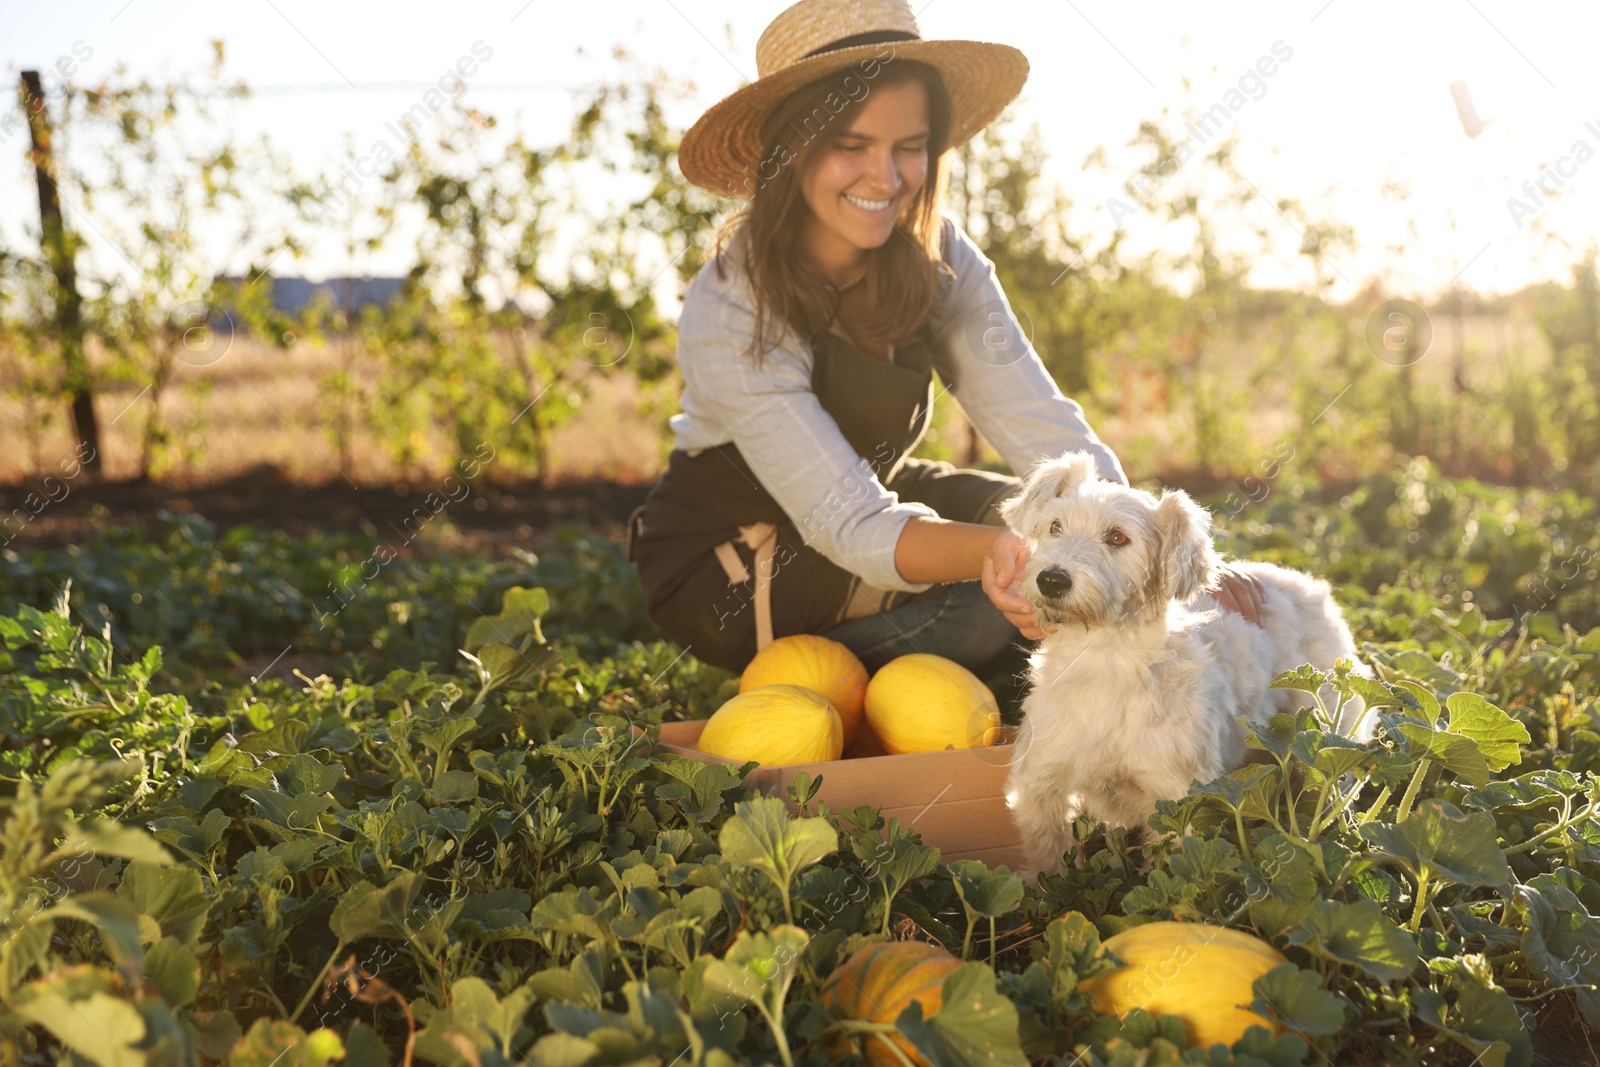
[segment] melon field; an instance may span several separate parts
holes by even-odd
[[[1161,807],[1144,841],[1087,827],[1089,862],[1028,889],[1013,871],[942,859],[909,825],[814,802],[815,781],[798,782],[787,805],[744,786],[734,769],[659,755],[652,741],[661,722],[708,717],[739,682],[662,638],[645,616],[636,575],[610,537],[576,526],[500,557],[425,545],[376,566],[370,537],[217,528],[194,515],[98,534],[68,549],[8,548],[0,564],[0,1064],[464,1065],[901,1065],[1507,1065],[1591,1063],[1600,1013],[1600,535],[1594,498],[1445,478],[1421,459],[1347,489],[1285,480],[1270,497],[1217,522],[1226,553],[1303,568],[1330,579],[1377,681],[1336,673],[1334,685],[1373,704],[1378,738],[1362,747],[1329,733],[1309,668],[1277,680],[1304,693],[1303,709],[1252,737],[1256,760]],[[1267,944],[1285,959],[1227,996],[1227,967],[1179,946],[1149,972],[1147,1005],[1108,1015],[1086,990],[1124,963],[1104,942],[1136,926],[1173,920],[1231,928]],[[921,1001],[900,998],[885,968],[851,971],[850,998],[824,988],[859,950],[884,941],[926,943],[952,956]],[[1234,1043],[1195,1048],[1183,1008],[1224,998],[1259,1022]]]

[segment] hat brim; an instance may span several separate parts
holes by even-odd
[[[760,172],[764,150],[760,129],[773,107],[783,98],[813,81],[862,64],[862,80],[871,85],[867,72],[873,60],[880,64],[871,77],[881,74],[882,66],[898,59],[914,59],[938,69],[949,95],[951,108],[950,147],[960,146],[997,118],[1021,91],[1029,72],[1028,60],[1018,48],[998,43],[957,40],[916,40],[854,46],[803,59],[737,90],[707,110],[685,134],[678,151],[680,170],[689,181],[716,194],[748,200],[768,176]],[[893,50],[887,59],[882,55],[885,48]]]

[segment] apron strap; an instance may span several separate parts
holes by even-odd
[[[775,523],[759,522],[739,527],[739,541],[755,551],[755,619],[758,652],[773,641],[773,629],[771,605],[771,587],[775,569],[773,564],[777,529]],[[716,546],[714,552],[732,585],[742,584],[750,579],[750,574],[740,558],[734,546],[734,540],[730,539]]]
[[[627,522],[625,533],[625,558],[630,562],[636,562],[635,554],[637,541],[643,534],[646,515],[646,505],[641,505],[631,513]]]

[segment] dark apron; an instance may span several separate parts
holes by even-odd
[[[899,606],[921,594],[875,589],[805,544],[805,536],[764,488],[733,442],[695,453],[673,449],[667,469],[629,524],[629,557],[639,569],[650,618],[672,639],[706,662],[739,672],[770,637],[825,632],[848,619]],[[929,426],[934,398],[931,339],[927,323],[912,342],[894,348],[892,363],[866,353],[847,338],[830,332],[813,339],[812,389],[851,446],[870,465],[878,480],[902,500],[924,503],[945,519],[1001,525],[996,505],[1018,489],[1018,478],[909,458]],[[830,501],[822,500],[807,523],[811,534],[826,518]],[[757,632],[758,585],[769,622],[770,634]],[[844,497],[858,500],[862,490],[846,483],[837,490]]]

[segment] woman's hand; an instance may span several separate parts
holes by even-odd
[[[1256,579],[1245,574],[1229,564],[1225,564],[1218,572],[1216,581],[1206,591],[1211,593],[1225,609],[1238,613],[1248,621],[1261,627],[1265,603],[1264,593],[1260,584]]]
[[[1006,528],[994,537],[984,557],[981,578],[982,587],[991,600],[1010,622],[1018,628],[1023,638],[1033,640],[1044,636],[1044,631],[1037,624],[1033,605],[1021,595],[1020,590],[1025,565],[1031,554],[1027,542]]]

